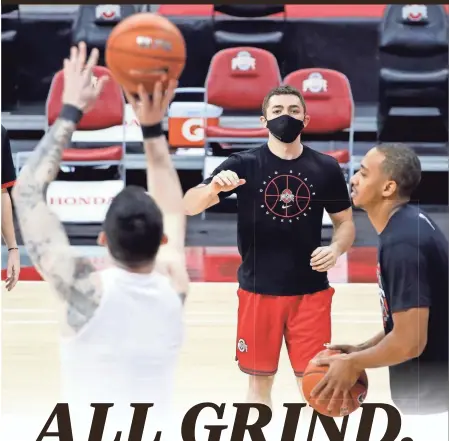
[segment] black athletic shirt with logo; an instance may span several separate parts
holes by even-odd
[[[208,184],[216,174],[224,170],[231,170],[247,182],[233,191],[218,193],[221,200],[236,192],[238,205],[238,248],[243,260],[238,272],[238,280],[241,288],[254,293],[272,295],[298,295],[309,294],[326,289],[329,285],[327,274],[311,270],[310,261],[312,252],[321,245],[321,236],[323,213],[324,208],[329,213],[336,213],[348,209],[351,205],[346,182],[342,171],[338,163],[333,157],[317,152],[306,146],[300,156],[293,160],[285,160],[278,157],[269,150],[268,145],[230,155],[203,183]]]
[[[3,125],[1,127],[2,134],[1,132],[2,138],[1,137],[2,147],[1,166],[2,180],[2,189],[9,188],[13,186],[15,182],[16,178],[15,170],[13,161],[12,156],[10,142],[9,137],[7,131]]]
[[[448,367],[448,241],[427,214],[415,206],[406,205],[394,214],[380,235],[378,278],[385,333],[390,333],[394,328],[393,313],[419,307],[430,307],[427,345],[420,356],[402,364],[390,367],[390,383],[392,398],[396,406],[405,414],[424,414],[445,412],[449,408]]]

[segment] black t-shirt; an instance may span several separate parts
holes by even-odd
[[[2,189],[8,188],[13,186],[16,179],[16,175],[13,161],[12,156],[9,137],[7,131],[3,125],[1,126],[2,134],[2,140],[1,138],[2,146],[1,169],[2,177]]]
[[[394,326],[392,314],[412,308],[421,307],[430,307],[427,344],[421,356],[399,365],[389,367],[392,398],[398,408],[405,413],[416,414],[437,413],[447,411],[449,407],[448,368],[448,241],[426,213],[414,206],[406,205],[394,214],[380,236],[378,276],[385,333],[391,332]]]
[[[260,294],[277,295],[298,295],[309,294],[328,288],[327,273],[321,273],[311,269],[310,262],[312,252],[321,245],[321,233],[324,208],[329,213],[336,213],[349,208],[351,204],[345,179],[338,162],[330,156],[317,152],[306,146],[298,159],[286,160],[276,157],[265,144],[261,147],[230,155],[203,183],[208,184],[216,174],[223,170],[231,170],[247,182],[237,188],[234,192],[219,192],[220,201],[236,192],[238,207],[238,248],[243,260],[238,272],[238,281],[242,289]]]

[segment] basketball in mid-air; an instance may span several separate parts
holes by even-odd
[[[308,404],[320,414],[331,417],[340,417],[340,406],[336,406],[333,412],[329,412],[327,408],[330,400],[323,400],[319,405],[316,401],[318,397],[311,398],[310,393],[326,374],[328,370],[328,366],[317,366],[311,359],[304,373],[302,381],[302,389],[304,397]],[[363,371],[356,383],[350,391],[349,407],[346,412],[347,415],[357,410],[365,400],[368,389],[368,378],[366,372]],[[329,356],[339,354],[339,351],[325,350],[316,355],[315,359],[319,356]]]
[[[137,13],[124,19],[115,26],[109,36],[106,44],[105,55],[106,64],[115,80],[127,91],[135,94],[139,83],[143,84],[148,92],[151,93],[156,82],[161,79],[165,88],[170,79],[178,79],[183,71],[186,60],[186,48],[185,41],[178,27],[161,15],[150,13]]]

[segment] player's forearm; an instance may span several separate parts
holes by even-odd
[[[59,118],[39,143],[20,172],[13,191],[13,196],[19,224],[21,228],[25,246],[32,248],[30,252],[36,251],[36,243],[43,244],[43,237],[51,232],[53,243],[68,246],[68,242],[65,232],[56,216],[51,212],[46,203],[45,192],[48,185],[56,176],[59,170],[63,150],[68,144],[75,129],[75,123]]]
[[[178,174],[174,166],[170,156],[167,141],[164,135],[158,137],[145,140],[144,146],[147,162],[147,177],[148,191],[155,200],[163,214],[167,214],[184,216],[183,205],[183,193]]]
[[[76,128],[75,122],[59,118],[41,140],[30,156],[27,162],[21,171],[16,182],[15,189],[13,196],[16,204],[20,202],[24,196],[27,199],[34,197],[34,192],[38,192],[42,195],[43,191],[46,187],[57,175],[60,168],[60,164],[64,148],[69,145],[72,135]],[[28,190],[24,195],[22,191],[26,189]]]
[[[380,331],[379,333],[374,336],[374,337],[359,345],[358,346],[361,350],[365,350],[370,348],[376,345],[385,337],[385,333],[384,331]]]
[[[376,345],[361,351],[352,353],[348,356],[357,368],[361,370],[365,369],[385,367],[397,365],[405,362],[419,355],[418,351],[414,348],[409,346],[405,343],[403,338],[398,338],[393,331],[387,335]]]
[[[25,165],[20,172],[12,193],[16,210],[18,223],[21,229],[23,242],[34,265],[51,281],[59,271],[62,279],[69,280],[73,272],[67,262],[71,261],[70,244],[64,229],[57,216],[51,211],[46,202],[45,193],[47,186],[56,176],[59,170],[63,150],[68,144],[75,129],[75,122],[59,118],[39,143]],[[64,259],[60,259],[62,255],[66,255]]]
[[[331,246],[335,248],[340,256],[345,253],[350,249],[354,242],[355,238],[355,228],[353,220],[348,220],[342,222],[334,227],[334,234],[333,234]]]
[[[15,234],[12,206],[11,199],[8,191],[2,191],[1,212],[1,228],[2,236],[6,244],[7,248],[17,247],[17,244]]]
[[[184,197],[184,206],[186,214],[190,216],[193,216],[203,212],[212,205],[216,204],[219,201],[218,196],[212,189],[211,184],[192,188],[187,191]]]

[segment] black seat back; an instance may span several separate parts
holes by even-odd
[[[247,46],[256,47],[267,50],[273,53],[277,59],[281,67],[286,56],[285,52],[286,48],[284,41],[286,17],[285,10],[285,5],[256,5],[228,4],[226,5],[214,5],[213,16],[213,34],[216,47],[216,51],[233,47]],[[271,17],[276,14],[280,16]]]
[[[284,35],[285,13],[284,5],[233,5],[214,5],[213,18],[213,29],[215,40],[220,49],[242,46],[251,46],[258,47],[269,50],[274,48],[281,43]],[[281,17],[270,17],[275,14],[282,14]]]
[[[380,26],[379,39],[379,58],[381,67],[385,67],[405,71],[417,72],[424,71],[432,71],[446,68],[448,64],[448,51],[449,35],[448,18],[445,8],[441,5],[432,5],[390,5],[386,7],[383,20]]]
[[[386,7],[379,34],[379,59],[380,63],[379,82],[378,135],[380,140],[407,142],[411,140],[422,142],[447,142],[448,126],[448,53],[449,45],[448,16],[443,5],[403,5],[390,5]],[[416,124],[409,121],[412,116],[418,119]]]
[[[234,17],[249,18],[258,18],[265,17],[276,14],[285,12],[285,5],[260,5],[246,4],[247,5],[232,4],[218,5],[220,4],[214,6],[214,12],[219,12],[226,15]]]
[[[95,47],[99,49],[100,53],[100,64],[104,64],[104,52],[107,40],[110,33],[115,25],[125,18],[138,12],[136,5],[116,4],[114,5],[80,5],[78,15],[74,23],[72,30],[72,43],[77,44],[83,40],[86,44],[89,51]]]
[[[381,52],[394,55],[408,57],[426,57],[447,53],[448,49],[448,16],[443,5],[387,5],[384,16],[380,29],[380,41],[379,48]]]

